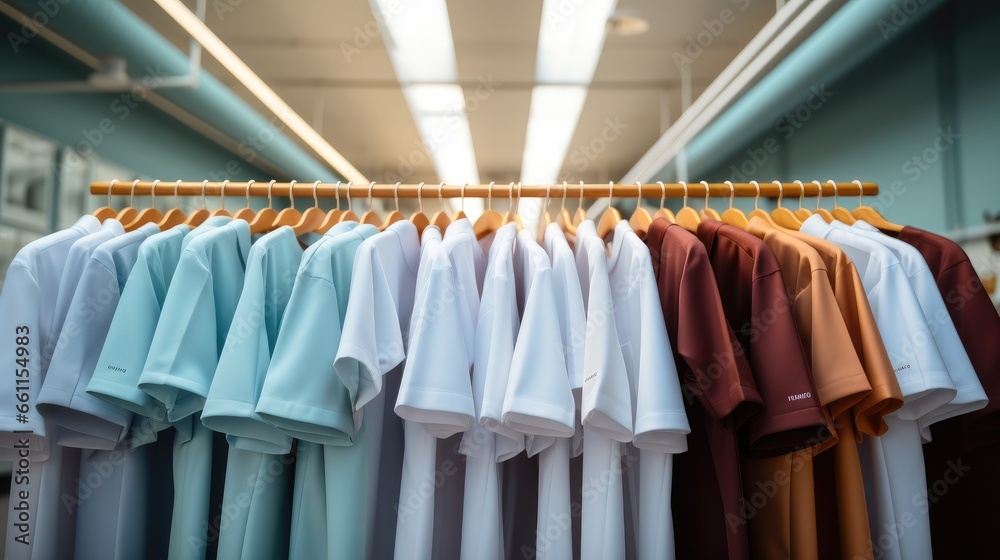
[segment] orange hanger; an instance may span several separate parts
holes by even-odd
[[[113,186],[119,181],[116,179],[111,179],[108,189],[108,201],[106,206],[98,208],[91,214],[101,222],[109,219],[117,217],[117,211],[112,208],[111,203]]]
[[[263,233],[270,230],[276,219],[278,214],[273,208],[272,189],[276,180],[271,180],[268,185],[267,189],[268,205],[267,207],[257,212],[253,219],[249,224],[251,233],[255,234],[259,233]]]
[[[622,217],[619,211],[612,205],[613,201],[613,189],[614,183],[609,180],[609,196],[608,207],[603,214],[597,226],[597,234],[602,239],[606,239],[614,230],[618,223],[622,221]]]
[[[812,213],[809,209],[803,207],[803,201],[805,190],[803,182],[799,180],[793,182],[799,186],[799,198],[798,196],[799,205],[798,209],[794,211],[795,214],[801,222],[811,217]]]
[[[488,207],[477,219],[473,227],[477,239],[481,239],[487,235],[496,232],[503,224],[503,216],[492,208],[492,193],[495,182],[491,181],[488,188]]]
[[[702,212],[702,216],[718,221],[721,221],[721,217],[718,212],[711,208],[709,205],[710,187],[708,181],[701,181],[700,183],[705,186],[706,191],[705,196],[705,204]]]
[[[877,210],[870,206],[864,206],[863,199],[863,186],[860,180],[851,181],[859,186],[859,205],[852,213],[855,218],[860,219],[881,230],[896,232],[900,232],[903,226],[887,221]]]
[[[179,202],[178,191],[181,180],[177,180],[175,184],[174,195],[175,193],[175,207],[167,211],[161,220],[158,224],[159,228],[163,231],[183,223],[186,218],[185,213],[179,207]]]
[[[811,182],[816,184],[818,188],[818,194],[816,207],[813,212],[814,214],[818,215],[828,223],[831,223],[834,219],[832,214],[827,210],[820,206],[823,196],[823,186],[817,179]]]
[[[268,231],[272,231],[281,227],[286,226],[292,227],[299,223],[302,218],[301,212],[296,209],[294,205],[294,187],[297,181],[291,179],[289,190],[290,206],[280,211],[277,215],[274,221]]]
[[[246,201],[246,206],[237,211],[233,216],[233,219],[243,220],[249,224],[253,219],[255,217],[256,213],[251,207],[250,197],[251,185],[256,181],[251,179],[247,182],[245,195]]]
[[[220,208],[214,210],[210,213],[210,217],[215,217],[222,216],[231,217],[230,213],[225,207],[225,189],[229,181],[228,179],[224,180],[220,190]]]
[[[301,216],[300,220],[292,226],[296,236],[299,236],[307,232],[315,231],[323,222],[325,217],[325,213],[318,205],[318,199],[317,190],[318,184],[322,181],[316,180],[313,185],[313,190],[314,206],[307,209]]]
[[[465,190],[469,183],[464,183],[461,189],[461,206],[459,210],[454,213],[452,220],[457,221],[468,217],[464,211],[465,197]]]
[[[556,221],[564,232],[572,235],[576,235],[576,228],[573,221],[573,218],[565,207],[566,197],[568,189],[567,181],[563,181],[563,194],[560,211],[557,215]],[[581,190],[580,205],[582,208],[582,199],[583,189],[581,181]]]
[[[195,210],[188,214],[187,220],[184,223],[190,227],[196,227],[205,221],[209,216],[209,212],[206,207],[205,189],[208,180],[204,180],[202,184],[202,208]]]
[[[420,182],[417,189],[418,201],[418,212],[411,215],[410,220],[416,227],[420,235],[423,231],[431,222],[423,211],[423,206],[422,189],[425,182]]]
[[[678,181],[684,187],[683,208],[676,213],[676,223],[679,225],[692,232],[696,232],[701,220],[699,215],[693,208],[688,205],[688,187],[687,183],[683,181]]]
[[[636,181],[638,191],[636,201],[636,207],[629,220],[631,227],[640,238],[644,238],[652,221],[652,217],[648,211],[642,207],[642,195],[641,197],[642,186],[641,182]]]
[[[353,206],[351,196],[351,190],[352,182],[349,181],[347,187],[347,193],[348,210],[340,215],[337,223],[342,223],[350,221],[356,222],[360,222],[360,218],[353,212]]]
[[[540,244],[544,239],[544,232],[548,225],[552,223],[552,217],[548,210],[548,205],[550,201],[551,187],[551,183],[546,183],[546,194],[543,200],[539,222],[537,228],[537,234],[536,238]]]
[[[443,200],[442,193],[445,182],[440,182],[438,189],[438,195],[440,206],[439,211],[435,213],[431,220],[431,223],[439,228],[443,233],[447,228],[447,227],[452,222],[446,211]]]
[[[675,223],[676,218],[671,209],[665,207],[666,190],[663,181],[656,181],[661,187],[661,203],[659,208],[652,217],[654,220],[661,217],[666,219],[672,223]]]
[[[584,199],[584,181],[580,181],[580,195],[579,204],[577,209],[574,214],[573,221],[573,225],[577,226],[584,221],[587,220],[587,214],[585,209],[584,211],[583,197]]]
[[[375,212],[373,206],[372,191],[376,181],[371,181],[369,187],[368,194],[369,210],[364,213],[360,219],[360,223],[373,225],[380,228],[383,222]]]
[[[780,226],[788,229],[797,230],[801,228],[802,223],[792,211],[782,206],[783,194],[783,184],[779,181],[773,181],[779,188],[779,194],[776,208],[771,213],[773,221]]]
[[[137,179],[132,182],[129,206],[119,211],[115,218],[118,221],[124,225],[134,220],[138,215],[138,210],[133,207],[134,203],[134,193],[136,185],[141,179]]]
[[[831,183],[834,189],[835,202],[835,206],[831,213],[834,218],[848,225],[853,224],[856,220],[849,210],[839,205],[839,196],[837,183],[832,180],[828,180],[827,183]]]
[[[342,212],[340,208],[340,189],[341,181],[338,181],[336,187],[336,192],[335,196],[336,200],[336,208],[331,210],[326,213],[326,217],[321,225],[315,229],[315,232],[319,234],[324,234],[332,228],[338,221]]]
[[[405,219],[401,212],[399,210],[398,191],[400,182],[396,182],[394,189],[395,210],[390,212],[381,226],[379,227],[380,231],[385,231],[391,224]]]
[[[132,231],[145,224],[150,223],[158,223],[163,217],[162,213],[155,207],[155,187],[160,181],[154,179],[151,189],[151,202],[150,207],[146,208],[139,212],[137,216],[130,222],[124,225],[126,231]]]
[[[721,221],[742,229],[746,229],[748,222],[748,218],[742,210],[734,207],[735,188],[732,182],[728,180],[724,182],[730,187],[729,208],[723,212]]]
[[[756,189],[756,196],[754,202],[754,209],[749,216],[751,218],[758,217],[766,221],[771,225],[775,227],[779,226],[774,221],[769,213],[759,209],[760,187],[759,183],[756,181],[750,181],[750,183],[754,185]]]

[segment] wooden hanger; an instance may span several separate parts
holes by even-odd
[[[353,182],[348,182],[347,189],[347,199],[348,207],[347,211],[343,212],[338,219],[338,223],[343,223],[351,221],[356,222],[360,222],[360,218],[353,212],[353,207],[350,190]]]
[[[587,214],[584,208],[583,198],[584,190],[584,181],[580,181],[580,195],[579,204],[574,214],[573,221],[573,225],[577,226],[584,221],[587,220]]]
[[[609,181],[609,196],[608,207],[603,214],[597,226],[597,235],[602,239],[606,239],[614,230],[618,223],[622,221],[622,217],[619,211],[613,205],[613,189],[614,183]]]
[[[779,181],[773,181],[779,188],[779,195],[776,208],[771,212],[771,216],[774,222],[780,226],[788,229],[797,230],[801,228],[802,223],[792,211],[782,206],[783,196],[783,184]]]
[[[820,206],[823,196],[823,186],[817,179],[811,182],[816,184],[818,188],[818,194],[816,206],[813,213],[820,216],[826,223],[831,223],[834,219],[830,212]]]
[[[477,239],[481,239],[487,235],[497,231],[503,224],[503,216],[492,208],[492,196],[493,188],[495,183],[491,181],[488,188],[488,207],[479,217],[476,221],[473,227]]]
[[[754,185],[756,189],[756,194],[754,202],[754,210],[750,213],[749,218],[758,217],[768,222],[771,226],[778,227],[778,226],[772,218],[770,214],[759,208],[760,186],[758,182],[753,180],[749,182]]]
[[[461,205],[459,210],[454,213],[452,220],[457,221],[461,219],[465,219],[468,217],[464,211],[465,199],[465,190],[469,183],[464,183],[461,189]],[[398,199],[397,201],[397,207],[398,205]],[[398,188],[398,182],[397,185]]]
[[[167,211],[157,225],[163,231],[185,222],[186,216],[184,211],[179,208],[179,202],[178,191],[181,180],[177,180],[175,184],[174,195],[175,193],[175,207]]]
[[[688,184],[684,181],[678,181],[684,187],[683,208],[676,213],[676,223],[679,225],[692,232],[696,232],[701,220],[699,214],[692,208],[688,204]]]
[[[735,188],[732,182],[728,180],[724,182],[730,187],[729,208],[723,212],[721,221],[742,229],[746,229],[748,222],[748,218],[742,210],[734,207]]]
[[[512,220],[515,223],[517,231],[521,231],[523,228],[522,222],[519,213],[519,208],[521,200],[521,184],[519,181],[517,184],[518,193],[515,204],[514,209]]]
[[[135,218],[130,222],[124,225],[126,231],[132,231],[145,224],[150,223],[157,223],[163,219],[163,215],[159,210],[155,208],[155,187],[160,181],[154,179],[151,189],[151,200],[150,207],[146,208],[139,212]]]
[[[676,223],[676,218],[671,209],[665,207],[665,199],[666,191],[664,183],[661,181],[656,181],[661,187],[661,203],[659,208],[652,217],[654,220],[661,217],[666,219],[672,223]]]
[[[438,190],[438,195],[440,207],[439,211],[434,214],[431,220],[431,223],[439,228],[443,233],[447,228],[447,227],[452,222],[446,211],[443,200],[442,193],[445,182],[440,182]]]
[[[417,189],[418,199],[418,211],[410,216],[410,220],[416,227],[419,234],[422,234],[425,228],[430,225],[430,220],[423,211],[423,206],[422,189],[425,182],[420,182]]]
[[[849,210],[839,205],[839,196],[837,184],[833,180],[829,180],[826,182],[832,184],[834,190],[835,202],[835,206],[831,213],[834,218],[848,225],[852,225],[856,220]]]
[[[223,182],[221,187],[220,194],[220,208],[214,210],[210,213],[210,217],[215,217],[222,216],[231,217],[230,213],[225,207],[225,188],[229,181],[228,179]]]
[[[863,205],[863,186],[860,180],[851,181],[859,186],[859,205],[852,213],[855,218],[860,219],[881,230],[896,232],[900,232],[904,226],[887,221],[877,210],[870,206]]]
[[[368,194],[369,210],[364,213],[360,219],[360,223],[373,225],[381,229],[382,223],[381,218],[375,213],[373,205],[372,191],[376,181],[372,181],[369,186]]]
[[[340,189],[341,181],[338,181],[336,187],[336,192],[335,196],[336,200],[336,208],[327,212],[324,220],[321,225],[314,230],[317,233],[324,234],[332,228],[338,221],[342,212],[340,208]]]
[[[190,227],[194,228],[200,225],[209,217],[209,212],[206,207],[205,188],[208,181],[204,180],[202,184],[202,208],[197,209],[188,214],[187,218],[184,223]]]
[[[137,179],[132,183],[129,206],[119,211],[115,217],[115,219],[124,225],[134,220],[138,215],[138,210],[134,206],[134,193],[136,184],[141,180]]]
[[[799,180],[793,182],[799,186],[799,198],[798,196],[799,207],[794,212],[801,222],[812,216],[812,212],[807,208],[803,208],[803,201],[805,190],[803,182]]]
[[[112,208],[111,203],[113,186],[119,181],[116,179],[112,179],[108,188],[108,198],[107,205],[99,208],[92,213],[93,216],[99,220],[100,222],[117,217],[117,211]]]
[[[536,238],[541,245],[544,239],[544,233],[548,225],[552,223],[552,218],[548,210],[548,205],[550,200],[551,188],[551,184],[546,183],[546,194],[543,200],[541,215],[539,221]]]
[[[405,218],[399,210],[398,191],[400,182],[396,182],[394,190],[395,209],[388,214],[383,224],[379,227],[380,231],[384,231],[392,224],[405,219]],[[463,191],[464,193],[464,186]]]
[[[294,227],[302,218],[302,213],[295,208],[294,204],[294,187],[297,181],[291,179],[289,190],[290,206],[280,211],[277,215],[274,221],[268,231],[272,231],[284,226]]]
[[[557,216],[556,221],[564,232],[575,236],[576,232],[576,228],[573,217],[565,207],[566,197],[568,188],[566,180],[564,181],[563,188],[563,196],[560,210]],[[583,198],[582,197],[583,193],[582,180],[581,182],[581,194],[579,207],[582,207]]]
[[[630,217],[629,222],[632,228],[641,239],[644,239],[647,232],[652,221],[652,217],[648,211],[642,207],[642,203],[641,190],[642,186],[641,182],[636,181],[638,192],[636,200],[636,207],[633,213]]]
[[[275,180],[271,180],[268,185],[267,190],[268,206],[258,211],[249,223],[251,234],[263,233],[269,231],[277,218],[278,214],[273,208],[272,190]]]
[[[246,202],[246,206],[234,213],[233,218],[235,220],[242,220],[248,223],[251,223],[257,213],[251,207],[250,195],[251,185],[256,181],[251,179],[247,183],[245,196]]]
[[[321,181],[318,180],[314,182],[313,189],[314,206],[309,208],[303,212],[299,221],[292,226],[296,236],[299,236],[307,232],[315,231],[323,222],[325,217],[325,213],[319,206],[317,192],[318,185]]]
[[[704,186],[706,190],[705,197],[705,204],[702,212],[702,216],[711,219],[718,221],[721,221],[721,217],[718,212],[710,207],[709,205],[710,187],[708,181],[701,181],[700,183]]]

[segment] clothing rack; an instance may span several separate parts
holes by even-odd
[[[687,196],[694,198],[758,197],[779,198],[858,196],[878,195],[878,184],[869,182],[804,182],[714,183],[694,182],[686,183],[618,184],[579,184],[561,183],[549,185],[521,185],[517,183],[468,185],[423,183],[417,184],[370,184],[257,181],[241,182],[209,182],[161,181],[94,182],[89,189],[92,195],[161,196],[287,197],[300,198],[418,198],[425,199],[469,197],[502,199],[517,197],[581,199],[614,198],[679,198]]]

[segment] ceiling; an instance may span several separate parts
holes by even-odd
[[[368,0],[249,2],[242,0],[214,0],[208,3],[206,23],[221,39],[360,171],[375,181],[399,176],[411,181],[436,181],[435,167],[425,151],[395,75]],[[674,56],[682,53],[697,36],[708,46],[691,58],[693,99],[698,95],[775,13],[775,3],[744,0],[619,0],[617,12],[644,17],[651,26],[646,34],[630,36],[608,35],[561,173],[561,179],[597,182],[620,179],[681,112],[680,71]],[[448,1],[460,82],[464,91],[477,163],[482,180],[517,181],[520,173],[542,11],[539,0],[507,0],[503,2]],[[154,3],[147,0],[122,0],[124,4],[180,48],[188,49],[188,36]],[[265,116],[271,116],[261,104],[210,56],[203,56],[203,66]],[[730,10],[729,24],[718,21],[724,10]],[[712,20],[718,34],[711,35]]]

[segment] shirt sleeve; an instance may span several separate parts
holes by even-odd
[[[333,369],[333,365],[342,331],[339,320],[341,307],[334,285],[326,279],[300,273],[294,284],[284,315],[295,320],[284,321],[278,335],[270,363],[255,411],[283,431],[299,439],[329,445],[350,445],[355,438],[354,421],[349,392]]]
[[[518,321],[513,282],[506,274],[498,272],[492,279],[492,298],[488,297],[481,303],[479,320],[476,331],[476,352],[473,366],[474,400],[479,399],[477,406],[480,424],[486,429],[501,437],[495,438],[496,460],[501,462],[513,457],[525,449],[524,433],[504,423],[504,401],[512,375],[512,361],[518,328]],[[475,443],[478,436],[472,431],[465,436]]]
[[[120,313],[116,313],[111,323],[105,343],[87,388],[88,393],[115,405],[155,420],[165,420],[166,412],[163,404],[138,388],[139,379],[146,361],[161,310],[160,302],[147,263],[140,260],[130,274],[119,303]]]
[[[186,253],[180,259],[169,290],[150,346],[150,350],[139,381],[140,389],[165,405],[169,421],[176,421],[202,409],[217,366],[221,345],[212,274],[205,264],[192,253]]]
[[[751,289],[752,322],[749,342],[751,367],[765,406],[749,423],[749,445],[754,451],[786,452],[801,448],[822,439],[826,431],[826,423],[808,363],[795,326],[785,284],[778,270],[754,280]]]
[[[348,392],[354,410],[358,411],[382,391],[383,377],[405,358],[401,327],[395,301],[384,270],[376,252],[372,250],[358,250],[353,268],[350,293],[342,336],[334,364],[337,374]]]
[[[0,460],[16,460],[18,448],[26,441],[33,460],[41,460],[48,456],[44,423],[36,408],[38,394],[42,384],[41,365],[42,330],[39,309],[41,295],[39,287],[29,270],[15,260],[8,269],[0,296],[0,322],[3,332],[0,338],[0,354],[8,365],[5,375],[8,380],[5,385],[8,389],[0,392]]]
[[[639,325],[641,329],[638,337],[632,341],[632,354],[636,358],[637,388],[636,414],[633,443],[637,448],[665,453],[680,453],[687,450],[686,435],[691,431],[684,408],[684,403],[677,371],[660,306],[653,271],[648,261],[641,261],[639,274],[631,284],[629,301],[638,301]]]
[[[455,271],[447,262],[447,256],[441,251],[428,276],[420,308],[415,310],[409,347],[398,396],[394,411],[405,420],[421,423],[435,437],[446,438],[469,429],[476,417],[470,379],[471,358],[467,344],[462,344],[468,337],[464,306],[458,301],[463,295],[458,290]]]

